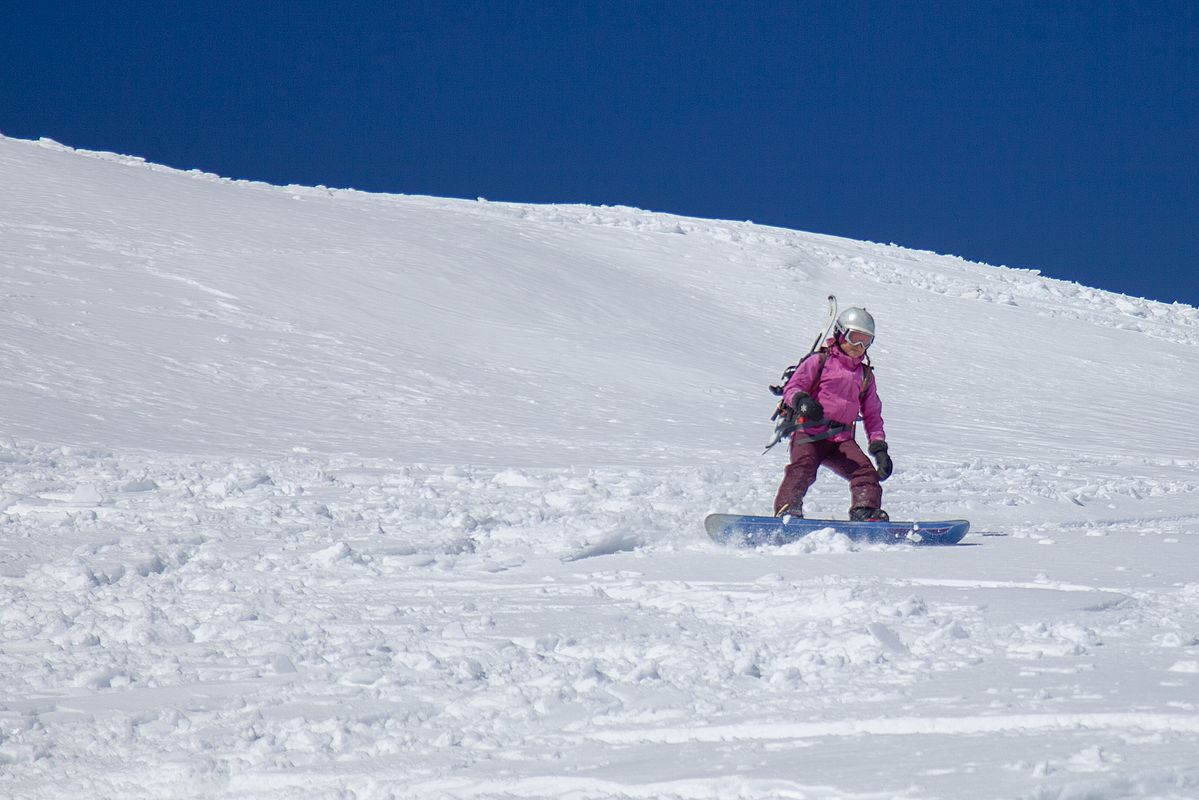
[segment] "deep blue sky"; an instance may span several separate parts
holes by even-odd
[[[620,204],[696,216],[737,219],[929,249],[995,264],[1042,269],[1044,274],[1140,296],[1199,305],[1199,2],[1184,0],[1041,2],[580,2],[165,2],[16,3],[6,6],[0,26],[0,133],[23,138],[46,136],[76,147],[140,155],[152,161],[240,178],[494,200]]]

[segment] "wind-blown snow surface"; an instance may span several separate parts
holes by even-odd
[[[1076,798],[1199,797],[1199,421],[1199,313],[943,256],[751,225],[680,218],[628,209],[497,204],[240,183],[57,146],[0,138],[0,407],[5,438],[0,446],[0,794],[14,797],[327,798]],[[812,341],[829,291],[876,314],[881,332],[873,352],[897,473],[885,486],[892,516],[970,517],[973,533],[956,549],[862,548],[832,536],[767,551],[724,551],[702,537],[705,512],[768,509],[785,454],[760,455],[772,400],[763,387]],[[809,498],[809,513],[845,515],[846,486],[826,475]]]

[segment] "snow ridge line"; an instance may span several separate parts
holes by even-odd
[[[836,798],[840,800],[892,800],[897,796],[892,792],[847,792],[838,787],[804,784],[780,779],[755,779],[738,776],[689,778],[642,783],[626,782],[596,778],[553,775],[479,781],[466,778],[442,778],[410,785],[406,788],[417,796],[425,796],[435,792],[456,798],[511,796],[523,797],[646,798],[653,800],[709,800],[715,797],[768,797],[774,800],[812,800],[816,798]]]
[[[781,723],[762,721],[688,729],[674,728],[598,731],[581,738],[612,744],[628,744],[652,742],[672,744],[761,740],[806,739],[876,735],[880,736],[947,735],[1075,730],[1094,730],[1133,729],[1148,732],[1199,733],[1199,715],[1106,712],[1096,713],[946,717],[900,717],[800,723]]]
[[[909,578],[894,580],[895,585],[972,589],[1009,589],[1040,590],[1066,592],[1093,592],[1126,595],[1128,591],[1117,588],[1092,586],[1052,581],[1007,581],[972,579],[935,579]]]

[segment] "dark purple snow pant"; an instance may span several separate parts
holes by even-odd
[[[850,482],[851,508],[861,507],[880,508],[882,493],[877,471],[868,457],[854,440],[835,442],[828,440],[797,444],[794,436],[790,446],[791,459],[777,493],[774,507],[776,515],[785,504],[799,509],[806,493],[816,478],[818,469],[822,464]]]

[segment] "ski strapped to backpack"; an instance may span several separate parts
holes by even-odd
[[[785,387],[801,364],[813,356],[819,357],[819,363],[808,394],[815,397],[829,352],[827,346],[822,346],[836,317],[837,301],[835,295],[828,295],[829,321],[822,329],[809,352],[795,364],[788,367],[783,373],[778,384],[770,386],[770,391],[780,399],[770,419],[776,423],[773,437],[763,452],[767,452],[779,442],[801,428],[828,425],[828,430],[795,442],[801,444],[820,441],[852,429],[856,422],[844,423],[832,420],[796,420],[794,409],[786,405],[782,397]],[[860,401],[864,400],[873,372],[867,355],[864,365],[863,378],[859,397]]]

